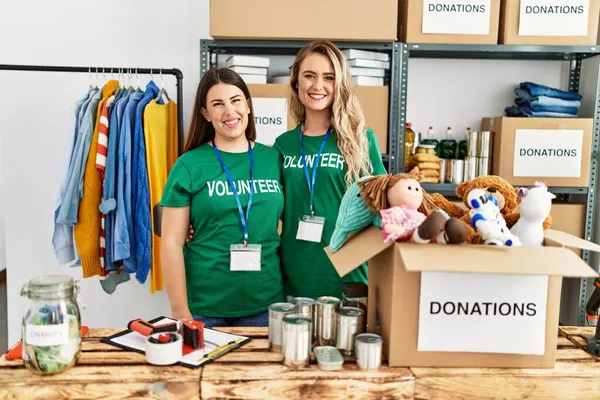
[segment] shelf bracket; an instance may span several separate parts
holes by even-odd
[[[210,59],[211,54],[210,53],[208,43],[209,45],[209,40],[202,39],[200,42],[200,80],[205,73],[211,68]]]
[[[397,42],[393,44],[391,84],[390,83],[391,99],[390,109],[391,115],[389,121],[389,152],[390,160],[389,165],[390,173],[398,173],[404,171],[405,156],[404,151],[406,115],[407,105],[408,73],[409,48],[407,44]]]
[[[578,93],[580,85],[580,79],[582,63],[582,59],[579,57],[570,60],[569,79],[569,85],[568,89],[570,92],[574,92]]]

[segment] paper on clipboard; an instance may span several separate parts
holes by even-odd
[[[188,367],[195,368],[213,360],[226,353],[248,342],[251,338],[226,333],[206,328],[204,328],[204,348],[194,350],[188,346],[184,346],[184,350],[179,363]],[[126,349],[142,353],[145,353],[145,346],[146,336],[134,331],[128,329],[109,337],[105,338],[100,341]],[[147,322],[157,325],[173,322],[172,318],[161,317]]]

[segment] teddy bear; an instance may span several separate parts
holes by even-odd
[[[481,244],[484,242],[471,225],[471,219],[469,212],[468,194],[475,189],[483,189],[490,196],[494,197],[497,201],[499,210],[509,229],[519,220],[520,216],[518,212],[521,198],[518,195],[518,189],[514,187],[504,179],[496,175],[484,175],[458,185],[455,192],[458,198],[464,203],[464,207],[451,202],[442,195],[436,192],[430,195],[435,206],[446,212],[449,216],[461,219],[465,225],[467,230],[467,238],[466,242],[469,244]],[[544,222],[544,229],[548,229],[551,225],[552,219],[549,215]]]

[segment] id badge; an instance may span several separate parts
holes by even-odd
[[[324,226],[325,219],[323,217],[304,215],[299,221],[298,229],[296,239],[299,240],[314,242],[321,242],[322,234]]]
[[[234,244],[230,246],[230,271],[261,271],[261,245],[256,245],[256,244],[244,246],[243,244]]]

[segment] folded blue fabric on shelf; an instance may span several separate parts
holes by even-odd
[[[579,109],[578,107],[570,107],[551,105],[545,105],[533,104],[526,100],[519,98],[515,99],[515,104],[520,107],[536,112],[554,112],[572,114],[575,116],[577,116]]]
[[[505,115],[509,117],[541,117],[564,118],[575,118],[577,115],[566,113],[547,111],[533,111],[527,108],[514,106],[509,107],[505,108]]]
[[[579,108],[581,105],[581,101],[577,100],[566,100],[558,98],[546,96],[535,96],[531,95],[528,91],[517,87],[514,91],[517,97],[523,100],[528,102],[532,105],[552,106],[571,107],[575,107]]]
[[[525,90],[532,96],[544,96],[556,98],[566,100],[581,100],[582,96],[578,93],[572,92],[568,92],[546,86],[537,84],[530,82],[520,82],[520,88]]]

